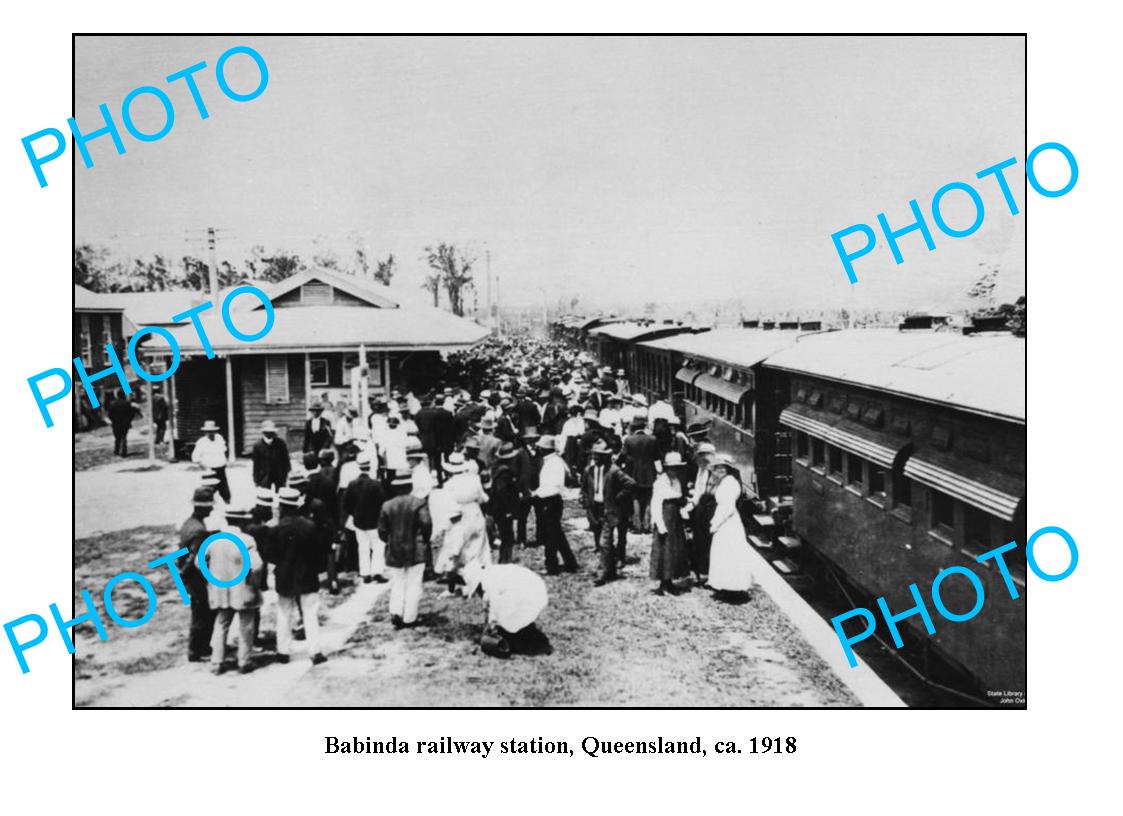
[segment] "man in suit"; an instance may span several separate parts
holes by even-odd
[[[294,624],[299,610],[303,615],[306,638],[313,665],[324,662],[326,658],[320,650],[319,605],[319,574],[326,561],[326,553],[314,521],[301,513],[302,497],[299,490],[283,486],[278,495],[280,518],[274,530],[268,559],[275,564],[274,581],[278,598],[277,651],[281,663],[289,662]]]
[[[418,434],[422,447],[429,459],[430,471],[436,473],[439,482],[443,484],[443,470],[441,466],[441,459],[452,451],[455,438],[455,426],[452,413],[435,405],[432,394],[427,394],[422,401],[422,408],[413,418],[418,430]]]
[[[305,422],[302,452],[316,452],[333,444],[333,430],[331,424],[323,418],[324,404],[316,403],[311,407],[312,417]]]
[[[517,541],[522,546],[536,546],[538,542],[529,545],[527,538],[527,524],[530,511],[535,504],[532,495],[538,484],[538,472],[539,464],[536,446],[539,436],[536,428],[530,427],[522,436],[522,445],[517,449],[512,462],[519,490],[520,500],[519,512],[517,518]],[[536,523],[536,537],[538,532]]]
[[[272,420],[264,420],[261,425],[262,438],[252,447],[253,476],[254,484],[259,487],[267,487],[274,490],[286,486],[288,473],[291,467],[287,444],[277,436],[276,427]]]
[[[158,394],[155,398],[153,404],[153,421],[155,425],[155,444],[159,445],[163,443],[165,438],[166,429],[169,417],[169,407],[167,402],[162,394]]]
[[[385,542],[379,537],[378,524],[384,500],[384,495],[381,483],[371,477],[372,460],[368,452],[364,451],[358,454],[359,475],[347,487],[343,496],[342,513],[345,523],[348,519],[354,527],[359,553],[359,571],[364,583],[385,583]]]
[[[310,477],[304,469],[300,468],[290,472],[288,479],[290,487],[297,489],[302,495],[301,513],[315,523],[317,532],[317,547],[325,553],[325,567],[329,577],[329,589],[333,595],[339,594],[340,589],[333,565],[332,548],[335,537],[336,523],[332,505],[310,494]]]
[[[398,471],[390,484],[395,496],[383,504],[380,512],[377,533],[386,544],[386,561],[390,574],[390,591],[389,606],[392,626],[397,629],[414,625],[417,618],[426,558],[432,532],[432,522],[425,500],[411,494],[412,478],[408,471]]]
[[[622,454],[627,472],[634,480],[636,484],[633,492],[635,499],[635,522],[638,533],[651,533],[651,510],[650,505],[652,489],[656,476],[655,462],[659,459],[658,443],[654,436],[646,433],[644,420],[640,417],[636,417],[631,424],[632,431],[623,442]]]
[[[522,509],[518,474],[513,464],[517,453],[516,445],[505,441],[497,451],[492,472],[492,479],[488,509],[496,526],[500,543],[498,560],[500,564],[511,563],[515,540],[515,523]]]
[[[541,412],[539,407],[530,396],[528,391],[524,390],[520,392],[516,405],[516,413],[518,418],[519,426],[524,429],[532,426],[538,428],[541,424]]]
[[[626,558],[627,524],[635,481],[612,462],[610,448],[604,440],[598,440],[591,449],[591,461],[584,471],[582,484],[589,527],[592,534],[599,561],[600,572],[593,585],[601,586],[616,579],[618,567],[622,567]]]
[[[123,457],[127,457],[127,436],[133,420],[138,412],[133,403],[125,397],[122,391],[117,389],[114,398],[108,407],[107,414],[111,424],[114,437],[114,454]]]
[[[522,428],[518,420],[515,402],[509,398],[504,398],[499,405],[500,414],[496,421],[495,435],[502,441],[507,442],[518,443]]]
[[[186,548],[189,552],[177,560],[177,567],[190,599],[190,618],[188,648],[188,660],[192,662],[203,662],[211,653],[211,640],[214,616],[208,601],[208,582],[197,566],[196,557],[203,542],[210,534],[204,522],[214,509],[213,489],[203,487],[194,490],[192,515],[182,524],[179,533],[179,548]]]

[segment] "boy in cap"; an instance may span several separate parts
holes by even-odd
[[[284,487],[278,493],[280,518],[274,530],[269,556],[275,566],[274,581],[278,599],[277,650],[280,662],[288,663],[293,635],[293,626],[299,609],[303,614],[307,641],[314,665],[324,662],[327,658],[320,652],[319,607],[319,575],[326,558],[315,524],[301,513],[302,497],[296,488]]]
[[[255,540],[248,530],[252,522],[252,513],[249,507],[232,505],[227,507],[225,514],[227,524],[225,530],[239,536],[249,554],[249,572],[241,582],[231,587],[220,586],[208,582],[207,590],[209,605],[216,612],[211,643],[211,667],[215,674],[222,673],[228,630],[236,616],[238,620],[237,666],[241,674],[252,670],[248,660],[255,636],[255,623],[261,600],[258,584],[263,563],[257,549]],[[221,582],[230,582],[239,576],[243,568],[243,553],[237,545],[228,539],[220,538],[211,543],[206,552],[207,565],[213,576]]]
[[[398,471],[391,482],[393,497],[382,505],[378,523],[378,534],[386,545],[386,562],[390,575],[390,589],[389,606],[392,623],[396,630],[416,623],[424,573],[426,556],[432,529],[432,524],[426,501],[412,494],[413,481],[409,472]]]
[[[196,564],[196,556],[203,542],[210,534],[204,522],[212,512],[214,506],[212,489],[201,487],[194,491],[192,502],[193,506],[192,514],[182,525],[179,532],[179,548],[186,548],[189,552],[177,560],[177,567],[190,599],[190,621],[188,645],[188,661],[201,662],[211,654],[210,643],[213,625],[213,614],[209,606],[207,588],[208,583]]]

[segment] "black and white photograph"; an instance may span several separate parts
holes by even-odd
[[[1028,575],[1039,569],[1026,558],[1027,524],[1026,207],[1065,206],[1028,188],[1027,131],[1027,43],[1025,35],[472,36],[76,34],[72,155],[35,167],[53,187],[73,163],[73,388],[49,413],[73,428],[73,576],[75,615],[88,587],[111,632],[74,626],[74,708],[1026,709]],[[1043,149],[1035,185],[1061,187],[1044,167],[1063,152]]]

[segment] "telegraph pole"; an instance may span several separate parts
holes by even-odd
[[[215,228],[213,227],[207,227],[207,240],[209,255],[209,283],[213,305],[217,310],[220,306],[219,301]]]

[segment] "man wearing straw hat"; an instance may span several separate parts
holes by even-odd
[[[227,454],[226,442],[218,432],[219,428],[213,420],[207,419],[201,429],[203,435],[197,441],[193,449],[191,458],[193,462],[213,471],[218,480],[217,491],[225,503],[230,503],[231,496],[226,476]]]
[[[562,526],[563,498],[567,473],[566,465],[556,449],[554,436],[543,436],[538,440],[537,447],[543,455],[537,485],[533,493],[540,511],[537,517],[539,542],[545,547],[545,561],[547,574],[554,575],[562,571],[577,572],[578,565],[566,539]],[[563,564],[560,570],[558,563],[559,554]]]
[[[248,673],[251,669],[249,658],[255,636],[257,612],[261,604],[261,596],[258,590],[259,575],[263,565],[255,540],[248,530],[253,521],[250,507],[230,504],[225,511],[226,529],[240,538],[249,554],[250,564],[246,577],[235,586],[220,586],[210,582],[207,589],[209,605],[216,612],[211,643],[211,668],[216,675],[222,673],[228,631],[235,617],[238,621],[237,665],[240,673]],[[206,551],[206,562],[211,573],[218,581],[229,582],[240,576],[244,567],[242,551],[232,540],[220,538],[213,541]]]
[[[425,500],[412,494],[413,482],[410,472],[398,471],[390,483],[394,496],[382,505],[378,525],[378,534],[386,545],[386,561],[390,577],[389,607],[392,625],[397,629],[414,625],[417,618],[427,551],[432,531],[432,524]]]
[[[278,493],[280,518],[274,530],[269,554],[271,562],[275,564],[274,583],[278,597],[277,650],[280,662],[288,663],[293,637],[293,626],[299,609],[303,614],[307,642],[313,665],[324,662],[327,658],[320,652],[319,607],[319,574],[324,565],[326,553],[322,549],[315,525],[310,519],[301,514],[302,495],[296,488],[284,487]]]
[[[364,451],[358,455],[359,475],[347,487],[344,493],[342,505],[342,515],[355,531],[359,556],[359,571],[364,583],[385,583],[385,545],[378,533],[378,522],[384,500],[384,495],[381,483],[370,476],[373,463],[370,452]]]
[[[504,442],[497,452],[493,471],[489,507],[497,529],[500,543],[498,560],[500,564],[511,563],[515,540],[515,521],[521,511],[520,489],[516,470],[513,464],[517,451],[514,443]]]
[[[190,622],[188,644],[188,660],[192,662],[203,662],[211,653],[210,643],[213,625],[213,613],[209,605],[207,587],[208,583],[196,564],[196,556],[203,542],[210,534],[204,522],[214,509],[213,492],[210,488],[200,487],[194,490],[192,501],[193,507],[191,516],[182,524],[179,533],[179,548],[186,548],[189,552],[178,559],[177,567],[190,599]]]
[[[631,501],[631,493],[635,486],[635,481],[611,461],[611,450],[605,440],[601,439],[595,442],[590,451],[591,461],[583,473],[583,490],[589,527],[599,559],[600,571],[594,586],[601,586],[616,579],[618,565],[623,566],[626,554],[627,521],[630,514],[625,505]]]

